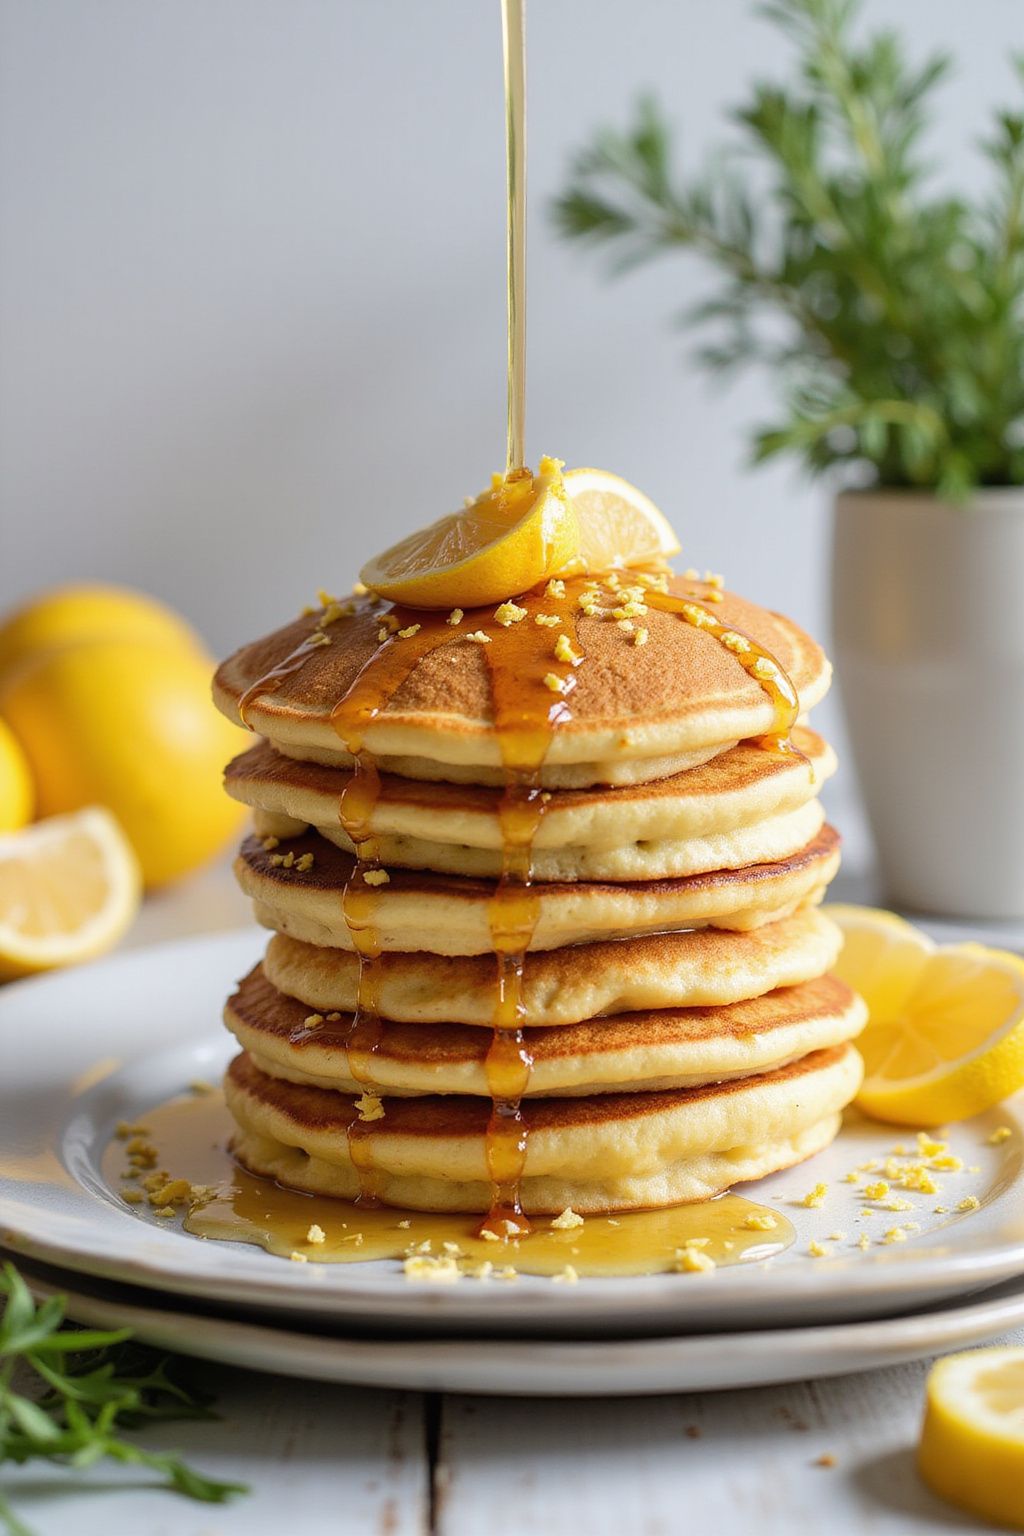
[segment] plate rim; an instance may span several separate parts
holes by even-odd
[[[62,1283],[65,1277],[29,1275],[26,1279],[35,1294],[69,1296],[68,1317],[95,1326],[128,1325],[157,1345],[216,1362],[343,1384],[399,1390],[437,1390],[498,1396],[586,1396],[607,1394],[607,1373],[615,1371],[618,1394],[636,1396],[763,1386],[903,1364],[951,1349],[978,1344],[1024,1323],[1024,1276],[1007,1296],[1008,1283],[952,1304],[903,1315],[788,1327],[624,1338],[562,1339],[361,1336],[296,1329],[255,1317],[242,1319],[150,1304],[147,1293],[126,1298],[85,1295]],[[410,1364],[442,1370],[454,1363],[456,1369],[491,1370],[492,1383],[472,1385],[465,1380],[429,1385],[404,1374]],[[764,1362],[748,1382],[725,1370],[715,1382],[715,1366],[738,1352],[746,1362]],[[558,1376],[547,1384],[527,1383],[514,1372],[511,1385],[499,1378],[511,1359],[519,1373],[541,1369]],[[657,1366],[656,1380],[640,1384],[620,1372],[649,1370]],[[699,1380],[681,1380],[671,1372],[688,1367],[697,1371]],[[204,1347],[184,1350],[174,1335],[187,1330],[187,1341]],[[583,1381],[564,1373],[584,1371]]]

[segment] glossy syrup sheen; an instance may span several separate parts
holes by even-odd
[[[491,1209],[482,1226],[502,1236],[513,1227],[522,1235],[530,1229],[518,1195],[528,1156],[527,1128],[520,1110],[532,1067],[527,1034],[521,1026],[524,965],[539,915],[539,902],[533,888],[532,850],[547,804],[540,777],[555,730],[570,719],[576,668],[586,664],[575,622],[584,582],[580,577],[547,587],[543,610],[559,619],[558,626],[537,626],[529,617],[510,623],[474,613],[472,623],[487,637],[482,647],[490,681],[493,721],[506,781],[499,814],[503,835],[502,871],[488,913],[496,966],[492,1042],[484,1065],[492,1104],[486,1151],[492,1187]],[[444,614],[384,606],[380,611],[381,642],[333,710],[331,722],[353,761],[353,774],[339,802],[339,818],[358,854],[342,899],[343,913],[361,966],[355,1014],[318,1028],[321,1036],[340,1031],[356,1079],[369,1086],[373,1078],[372,1059],[381,1039],[379,958],[381,950],[376,917],[381,888],[372,878],[381,867],[372,825],[380,788],[379,769],[365,746],[366,733],[425,656],[442,646],[466,643],[467,624],[452,627]],[[768,751],[789,751],[800,704],[793,684],[777,659],[756,641],[720,621],[694,594],[682,598],[653,588],[644,595],[649,607],[675,614],[725,647],[771,699],[775,721],[762,743]],[[352,1160],[360,1175],[361,1201],[371,1204],[378,1195],[367,1123],[356,1119],[348,1132]],[[246,700],[276,688],[306,659],[303,646],[248,692]],[[573,660],[557,661],[554,649],[560,634],[568,639]],[[635,573],[621,571],[617,579],[628,581]]]
[[[232,1161],[228,1149],[232,1124],[220,1092],[174,1098],[142,1116],[142,1131],[158,1152],[160,1170],[210,1191],[183,1211],[185,1230],[200,1238],[250,1243],[287,1259],[298,1252],[311,1262],[347,1263],[406,1257],[419,1252],[438,1258],[451,1254],[468,1273],[489,1263],[498,1275],[506,1266],[525,1274],[556,1275],[570,1266],[580,1276],[638,1275],[679,1269],[681,1253],[692,1243],[718,1266],[760,1261],[784,1250],[794,1239],[793,1228],[784,1215],[732,1193],[703,1204],[624,1214],[614,1217],[588,1216],[581,1226],[559,1231],[549,1218],[535,1218],[530,1234],[519,1239],[487,1240],[480,1236],[477,1216],[425,1214],[301,1194],[245,1172]],[[104,1173],[116,1192],[130,1168],[125,1141],[113,1139],[104,1157]],[[750,1218],[775,1221],[769,1231],[744,1225]],[[323,1243],[309,1242],[308,1233],[315,1224],[326,1235]],[[137,1188],[135,1180],[122,1187]]]
[[[799,752],[792,742],[792,732],[800,713],[799,698],[794,684],[775,656],[744,632],[718,619],[700,599],[698,593],[683,597],[652,589],[645,598],[649,607],[675,614],[693,627],[704,631],[730,652],[738,663],[761,688],[773,705],[774,717],[771,729],[762,739],[762,746],[777,752]],[[742,642],[744,649],[732,649],[729,639]]]
[[[372,878],[380,870],[379,849],[371,827],[380,791],[379,769],[364,745],[365,733],[426,654],[453,639],[452,630],[440,616],[395,609],[381,613],[380,648],[361,670],[332,712],[332,725],[353,760],[353,774],[339,801],[338,816],[356,851],[356,863],[342,895],[343,915],[360,962],[355,1011],[345,1027],[344,1039],[352,1075],[368,1086],[372,1077],[372,1060],[382,1038],[379,1005],[381,948],[376,917],[379,890]],[[351,1158],[359,1176],[361,1202],[370,1203],[377,1199],[378,1189],[370,1139],[364,1134],[369,1121],[353,1120],[347,1132]]]

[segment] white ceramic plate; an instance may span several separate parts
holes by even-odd
[[[884,1156],[900,1138],[894,1129],[853,1120],[832,1149],[798,1168],[743,1191],[781,1209],[797,1226],[797,1243],[775,1260],[720,1269],[712,1275],[672,1274],[640,1278],[587,1280],[571,1287],[528,1276],[501,1286],[467,1280],[452,1286],[412,1284],[396,1262],[349,1265],[288,1264],[251,1246],[198,1240],[125,1207],[104,1181],[100,1157],[118,1121],[135,1121],[196,1078],[217,1076],[233,1047],[219,1022],[222,999],[262,949],[263,935],[247,931],[163,945],[69,973],[21,983],[0,993],[0,1244],[68,1269],[215,1301],[394,1326],[466,1332],[650,1333],[847,1320],[909,1310],[1024,1274],[1024,1126],[1018,1104],[954,1129],[952,1145],[968,1165],[962,1173],[943,1176],[943,1197],[915,1196],[910,1213],[858,1217],[864,1196],[842,1174],[871,1156]],[[909,1242],[857,1251],[855,1238],[914,1218],[922,1228]],[[848,1235],[825,1260],[808,1257],[808,1243],[839,1229]],[[807,1210],[799,1198],[819,1180],[829,1186],[823,1207]],[[978,1197],[981,1209],[959,1216],[955,1205],[968,1193]],[[986,1139],[998,1123],[1012,1127],[1011,1137],[996,1147]]]
[[[415,1339],[300,1331],[194,1313],[149,1301],[144,1292],[85,1281],[41,1268],[26,1275],[39,1299],[60,1291],[68,1297],[68,1316],[91,1327],[132,1327],[140,1338],[154,1345],[230,1365],[329,1382],[397,1389],[523,1396],[643,1395],[765,1386],[890,1366],[987,1341],[1024,1322],[1024,1284],[1014,1280],[970,1302],[903,1317],[818,1327],[621,1340]]]

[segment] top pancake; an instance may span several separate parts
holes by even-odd
[[[641,782],[695,766],[741,740],[770,733],[779,723],[771,696],[716,638],[672,613],[651,606],[632,622],[648,632],[643,646],[613,618],[617,594],[600,592],[600,617],[584,615],[577,605],[585,584],[581,578],[566,582],[564,598],[554,601],[542,587],[516,600],[527,614],[521,622],[503,626],[490,608],[470,611],[453,627],[446,616],[398,609],[365,599],[318,631],[323,614],[307,615],[237,652],[222,664],[215,677],[214,698],[221,710],[236,721],[243,695],[278,667],[279,676],[247,701],[247,723],[286,754],[309,761],[346,764],[352,760],[330,716],[358,680],[365,692],[372,665],[388,683],[378,708],[368,710],[361,743],[384,769],[408,777],[483,783],[503,782],[503,732],[496,727],[495,692],[504,674],[524,711],[545,722],[553,709],[559,717],[547,745],[541,781],[552,788]],[[826,692],[831,671],[822,650],[791,621],[732,595],[699,583],[678,576],[669,583],[672,594],[704,604],[715,619],[755,642],[777,660],[794,685],[804,712]],[[555,644],[563,633],[582,660],[575,667],[555,660]],[[571,691],[564,697],[552,692],[543,679],[552,674],[571,678]],[[417,633],[380,642],[380,632],[392,623]],[[559,626],[536,626],[536,615],[558,616]],[[330,643],[305,645],[318,632]]]

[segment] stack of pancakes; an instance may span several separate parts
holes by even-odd
[[[821,650],[792,623],[693,577],[626,573],[551,583],[496,609],[440,614],[394,608],[370,596],[325,605],[225,661],[214,682],[217,705],[261,738],[227,768],[227,792],[253,808],[255,825],[235,868],[261,922],[274,931],[264,958],[229,1001],[225,1020],[242,1048],[226,1075],[237,1157],[252,1171],[306,1191],[432,1211],[500,1213],[606,1212],[697,1201],[805,1158],[829,1144],[860,1081],[861,1002],[829,972],[842,941],[817,906],[838,866],[838,842],[816,796],[836,764],[829,746],[798,720],[827,690],[830,668]]]

